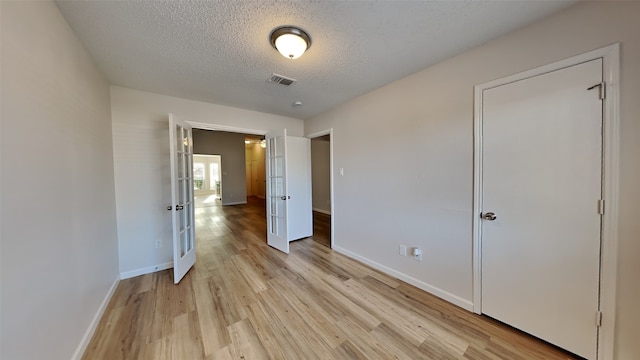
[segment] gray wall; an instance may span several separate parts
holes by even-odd
[[[81,354],[87,331],[119,278],[109,84],[95,65],[61,15],[53,2],[17,2],[1,1],[1,114],[2,128],[0,145],[2,154],[1,207],[1,343],[0,358],[8,360],[39,359],[69,359]]]
[[[311,140],[312,187],[312,193],[313,209],[320,212],[331,213],[330,171],[330,146],[329,135]]]
[[[222,205],[243,203],[247,202],[246,183],[245,144],[244,142],[245,138],[244,134],[196,129],[193,129],[193,145],[195,154],[214,155],[221,155],[222,185]]]

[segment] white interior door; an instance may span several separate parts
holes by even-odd
[[[541,75],[485,90],[482,103],[482,175],[481,202],[483,211],[481,224],[482,258],[481,302],[482,312],[488,315],[586,358],[595,359],[597,352],[597,337],[596,314],[598,310],[601,219],[598,208],[602,193],[602,102],[597,89],[586,90],[602,81],[602,60],[598,59]]]
[[[286,136],[286,147],[287,155],[286,159],[287,207],[287,235],[289,241],[295,240],[311,236],[313,232],[312,197],[311,160],[310,139],[306,138]]]
[[[285,253],[289,253],[289,243],[287,235],[287,203],[286,162],[286,128],[279,131],[273,131],[266,135],[267,188],[266,195],[267,209],[266,213],[267,219],[267,244]]]
[[[267,162],[267,241],[269,245],[287,253],[289,252],[289,242],[313,235],[311,180],[311,168],[310,139],[304,138],[287,136],[286,129],[266,134],[267,150],[266,158]]]
[[[171,174],[171,189],[172,203],[171,207],[173,228],[173,255],[174,283],[178,283],[195,263],[196,256],[195,251],[194,212],[193,189],[193,154],[192,131],[191,126],[185,122],[175,118],[174,114],[169,114],[170,134]]]

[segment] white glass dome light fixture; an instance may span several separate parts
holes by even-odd
[[[311,38],[305,31],[299,28],[290,26],[284,26],[274,29],[271,33],[270,38],[272,46],[277,50],[285,57],[291,59],[298,59],[311,45]]]

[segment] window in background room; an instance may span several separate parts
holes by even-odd
[[[205,175],[205,167],[204,163],[194,163],[193,166],[193,178],[194,190],[200,190],[204,189]]]

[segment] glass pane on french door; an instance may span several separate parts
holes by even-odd
[[[177,162],[178,178],[177,185],[178,203],[181,208],[178,212],[178,224],[180,244],[180,258],[193,249],[194,241],[193,213],[194,209],[193,202],[193,186],[192,147],[192,141],[190,132],[179,125],[176,126],[177,156]]]
[[[285,196],[284,189],[284,137],[268,138],[270,151],[269,153],[270,171],[270,188],[269,206],[271,211],[269,231],[275,235],[279,235],[283,234],[284,220],[284,205],[282,197]]]

